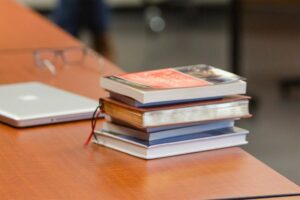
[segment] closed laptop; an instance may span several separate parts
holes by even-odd
[[[0,85],[0,121],[16,127],[23,127],[62,122],[86,119],[91,119],[93,112],[98,105],[97,101],[85,97],[37,82],[27,82],[25,83],[18,83],[14,84]]]

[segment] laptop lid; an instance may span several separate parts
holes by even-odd
[[[0,121],[17,127],[21,127],[38,125],[86,119],[90,119],[95,109],[98,105],[97,101],[85,97],[37,82],[27,82],[25,83],[18,83],[14,84],[0,85]]]

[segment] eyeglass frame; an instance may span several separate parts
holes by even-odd
[[[92,55],[99,59],[103,58],[102,56],[90,48],[89,48],[85,46],[80,46],[76,47],[58,48],[44,48],[38,49],[33,51],[33,57],[36,65],[41,68],[44,67],[46,67],[54,76],[56,73],[56,68],[55,64],[48,60],[42,59],[40,56],[41,52],[45,52],[48,51],[52,53],[53,53],[55,59],[57,58],[61,58],[64,64],[64,65],[69,64],[76,64],[83,63],[87,55]],[[75,50],[80,50],[83,52],[83,56],[84,55],[82,60],[78,62],[68,62],[65,56],[65,52],[69,50]]]

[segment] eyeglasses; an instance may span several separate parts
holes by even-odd
[[[101,70],[103,66],[103,57],[91,49],[86,47],[69,47],[71,48],[57,49],[39,49],[34,51],[33,54],[34,59],[37,66],[37,67],[41,68],[45,68],[49,70],[53,75],[57,74],[58,67],[62,66],[65,68],[71,66],[86,66],[91,68],[95,68]]]

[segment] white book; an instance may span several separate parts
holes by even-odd
[[[99,132],[100,131],[95,132],[97,138],[94,142],[101,145],[144,159],[152,159],[171,156],[210,150],[223,148],[247,144],[246,136],[249,132],[246,130],[236,127],[231,128],[222,129],[196,134],[192,134],[187,136],[183,136],[175,137],[167,139],[160,140],[153,142],[147,142],[126,136],[122,135],[108,133],[103,131]]]
[[[246,94],[246,82],[244,82],[242,78],[234,74],[206,65],[191,65],[193,66],[188,66],[156,70],[112,76],[102,77],[100,81],[101,87],[112,92],[129,97],[143,104],[160,103],[174,101],[187,101],[195,99],[206,99],[238,94]]]

